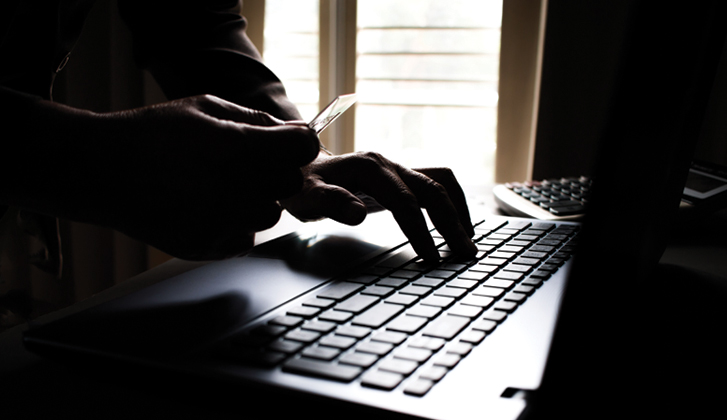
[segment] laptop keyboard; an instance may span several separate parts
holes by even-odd
[[[476,259],[466,261],[456,258],[435,231],[433,236],[440,246],[441,262],[437,264],[423,263],[408,244],[381,261],[364,269],[358,274],[339,279],[317,290],[300,304],[268,317],[230,339],[230,344],[235,360],[265,368],[345,382],[359,382],[363,386],[390,391],[399,388],[408,395],[423,396],[493,331],[570,258],[575,248],[578,225],[506,220],[493,222],[484,221],[475,226],[475,242],[479,250]]]

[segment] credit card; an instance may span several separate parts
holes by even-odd
[[[312,120],[308,124],[309,127],[314,130],[317,134],[321,132],[352,105],[356,102],[356,94],[344,94],[346,95],[341,95],[336,98],[328,105]]]

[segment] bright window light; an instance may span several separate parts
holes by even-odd
[[[360,150],[375,150],[408,167],[446,166],[451,167],[462,184],[480,185],[492,182],[494,177],[494,159],[496,143],[497,95],[502,0],[366,0],[358,2],[357,60],[356,72],[359,103],[356,110],[355,149]]]

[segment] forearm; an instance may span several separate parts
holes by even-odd
[[[109,148],[101,144],[103,137],[98,133],[97,114],[65,106],[6,88],[0,86],[0,107],[3,111],[5,149],[0,166],[0,175],[4,182],[0,194],[0,203],[24,208],[51,215],[64,216],[70,213],[70,203],[77,207],[93,201],[91,196],[84,197],[79,191],[93,192],[87,185],[95,178],[88,176],[95,166],[101,167],[105,164],[94,160],[98,155],[97,151]]]
[[[133,33],[135,54],[138,64],[151,72],[169,99],[174,99],[201,94],[211,94],[246,107],[267,112],[283,120],[299,120],[300,116],[296,108],[286,96],[282,83],[262,62],[260,55],[245,33],[246,21],[237,11],[237,2],[205,0],[168,1],[162,0],[151,2],[136,0],[123,0],[119,2],[119,11]]]

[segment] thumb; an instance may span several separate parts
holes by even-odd
[[[283,203],[291,214],[302,220],[314,220],[326,217],[341,223],[353,226],[362,223],[367,214],[366,205],[357,197],[344,188],[334,185],[326,184],[318,179],[314,185],[306,189],[300,194],[287,200]]]
[[[242,126],[243,131],[255,130],[255,135],[249,137],[257,140],[249,144],[249,150],[260,162],[276,166],[285,166],[294,165],[298,167],[303,166],[313,161],[318,155],[320,149],[318,136],[310,128],[299,125],[280,125],[271,127],[249,126]]]

